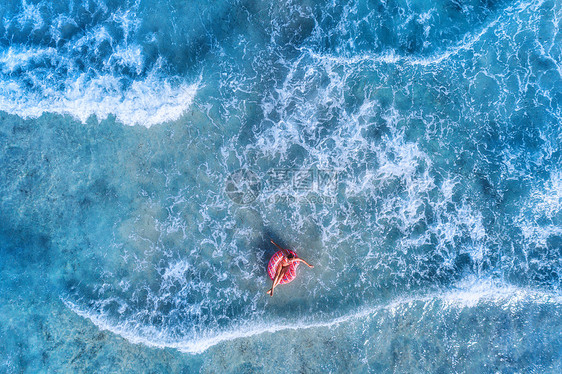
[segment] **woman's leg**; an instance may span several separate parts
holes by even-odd
[[[288,266],[283,267],[279,264],[277,271],[275,278],[274,277],[272,288],[268,291],[266,292],[271,296],[273,296],[273,292],[275,287],[279,284],[285,275],[288,270]]]
[[[273,283],[271,288],[266,292],[272,296],[273,294],[273,290],[280,275],[282,268],[283,267],[279,264],[276,269],[276,273],[274,277],[273,278]]]
[[[280,284],[281,280],[283,279],[286,274],[288,270],[288,269],[287,265],[286,267],[283,267],[276,278],[274,282],[274,287]]]

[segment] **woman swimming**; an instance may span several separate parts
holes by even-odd
[[[273,284],[270,290],[266,292],[271,296],[273,296],[274,289],[281,281],[293,263],[301,262],[307,265],[308,267],[313,268],[314,266],[309,264],[304,260],[300,258],[296,257],[286,249],[283,248],[276,243],[272,240],[269,241],[281,250],[283,254],[283,259],[278,263],[273,280]]]

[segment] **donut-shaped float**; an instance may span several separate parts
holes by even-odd
[[[283,251],[280,250],[273,255],[269,261],[267,271],[269,276],[273,281],[276,274],[277,267],[283,258],[284,256]],[[296,269],[300,262],[293,262],[289,267],[288,271],[287,271],[282,279],[281,278],[280,284],[285,284],[291,282],[296,276]],[[298,257],[294,251],[286,249],[296,258]]]

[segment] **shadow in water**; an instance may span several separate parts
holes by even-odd
[[[269,229],[265,228],[263,231],[262,238],[257,244],[256,242],[256,247],[260,248],[264,251],[264,255],[261,259],[260,265],[265,269],[267,269],[267,266],[270,259],[275,253],[279,251],[279,248],[272,243],[271,244],[271,239],[276,243],[283,248],[288,248],[288,246],[285,242],[278,234],[273,231]]]

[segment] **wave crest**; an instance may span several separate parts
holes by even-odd
[[[288,323],[283,321],[269,322],[248,322],[224,331],[216,332],[204,332],[194,337],[174,337],[164,331],[160,331],[156,327],[143,325],[133,320],[129,320],[117,322],[110,320],[106,315],[82,307],[66,299],[62,300],[65,305],[76,314],[89,320],[100,329],[112,332],[135,344],[142,344],[153,347],[164,348],[174,348],[187,353],[197,354],[205,351],[211,347],[221,343],[237,339],[246,338],[267,333],[276,333],[280,331],[322,328],[329,328],[342,324],[373,317],[376,313],[382,311],[395,315],[408,310],[413,306],[422,304],[424,311],[433,306],[439,309],[455,309],[474,308],[482,304],[494,304],[505,309],[516,309],[518,305],[529,304],[541,304],[562,305],[562,296],[558,293],[514,286],[507,284],[499,284],[490,280],[467,279],[456,288],[446,291],[398,298],[381,305],[369,306],[341,316],[322,321],[307,320],[296,323]]]

